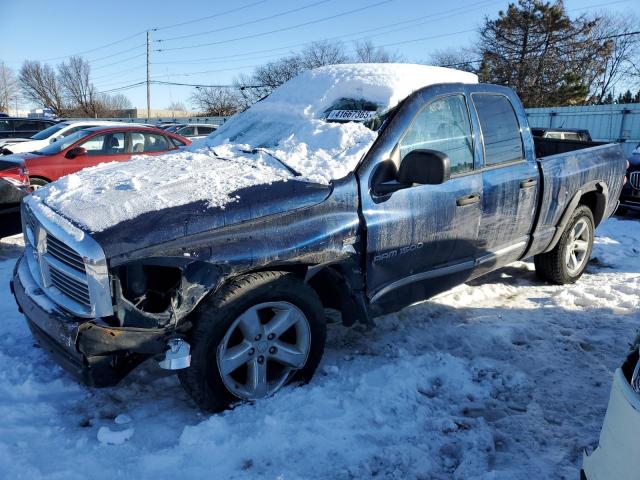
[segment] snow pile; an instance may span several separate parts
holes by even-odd
[[[306,72],[284,84],[267,98],[229,120],[203,142],[196,142],[186,151],[153,157],[136,156],[130,162],[101,165],[64,178],[37,192],[37,196],[49,206],[89,231],[96,232],[145,213],[199,201],[206,201],[210,207],[222,207],[239,198],[233,193],[244,187],[290,179],[328,184],[332,179],[342,178],[353,170],[376,138],[376,133],[360,123],[330,123],[325,121],[326,110],[343,98],[364,99],[378,106],[378,112],[385,112],[417,89],[434,83],[453,82],[476,83],[476,75],[444,68],[402,64],[358,64],[324,67]],[[295,177],[291,169],[301,176]]]
[[[342,178],[355,168],[357,164],[376,138],[376,133],[360,123],[330,123],[325,121],[329,109],[342,99],[365,100],[378,106],[379,114],[388,111],[414,91],[431,84],[460,82],[465,83],[477,83],[477,75],[440,67],[406,64],[346,64],[323,67],[302,73],[277,89],[268,97],[242,113],[235,116],[207,138],[207,145],[221,149],[224,155],[237,155],[239,151],[259,147],[267,148],[276,156],[311,181],[327,183],[332,179]]]
[[[134,371],[126,381],[111,389],[91,389],[79,385],[51,360],[35,343],[11,296],[8,284],[16,258],[22,250],[18,236],[0,241],[0,417],[0,478],[126,479],[203,478],[248,479],[346,479],[350,478],[515,480],[578,478],[583,449],[595,446],[605,413],[613,370],[621,364],[640,325],[640,221],[611,219],[599,228],[592,260],[585,275],[574,285],[556,286],[537,281],[531,262],[519,262],[443,294],[437,298],[376,319],[377,328],[369,330],[330,325],[324,359],[310,384],[300,388],[287,388],[271,398],[217,415],[205,416],[197,412],[176,378],[149,363]],[[122,440],[127,430],[136,431],[122,445],[102,444],[98,437],[101,428],[111,440]]]

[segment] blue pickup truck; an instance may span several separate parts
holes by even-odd
[[[178,370],[182,384],[201,408],[216,412],[235,403],[269,396],[287,383],[309,381],[324,351],[327,308],[339,311],[346,326],[359,322],[372,326],[374,316],[392,312],[518,260],[533,258],[539,278],[558,284],[574,283],[583,274],[591,253],[595,228],[615,210],[624,179],[626,159],[620,146],[533,138],[521,102],[510,88],[479,84],[474,75],[434,67],[372,64],[324,67],[301,75],[223,125],[202,144],[182,153],[93,168],[40,189],[23,203],[25,253],[16,266],[11,287],[35,337],[63,366],[93,386],[113,385],[143,360],[154,357],[163,368]]]

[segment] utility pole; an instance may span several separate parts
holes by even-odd
[[[149,119],[151,115],[151,101],[150,78],[150,62],[151,48],[150,31],[147,31],[147,45],[146,64],[147,80],[146,78],[147,98],[147,119]]]

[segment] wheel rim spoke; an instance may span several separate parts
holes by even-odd
[[[284,310],[282,311],[278,311],[272,320],[264,326],[265,332],[267,335],[274,334],[278,338],[301,319],[298,313],[292,310]]]
[[[575,228],[574,231],[574,238],[581,238],[582,235],[585,231],[587,227],[586,223],[583,221],[577,223]]]
[[[266,361],[260,362],[256,359],[249,363],[247,379],[247,389],[253,398],[257,398],[265,396],[268,392],[267,367]]]
[[[271,355],[272,359],[286,366],[293,368],[300,368],[304,363],[306,356],[303,352],[294,345],[279,341],[275,342],[275,344],[277,351]]]
[[[252,341],[258,334],[262,333],[262,326],[259,319],[258,314],[258,308],[253,307],[242,314],[238,319],[238,326],[246,340]]]
[[[588,242],[583,240],[576,240],[574,243],[574,251],[581,252],[586,252],[588,249]]]
[[[251,343],[245,340],[240,344],[225,350],[220,361],[220,370],[223,375],[227,375],[233,372],[246,363],[251,359],[250,351],[252,347]]]

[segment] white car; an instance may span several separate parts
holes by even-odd
[[[85,121],[66,121],[55,124],[48,128],[37,133],[30,138],[25,139],[17,138],[8,138],[0,141],[0,152],[4,155],[37,151],[54,142],[79,130],[92,127],[99,126],[122,125],[122,122],[90,120]]]
[[[589,480],[637,480],[640,476],[640,366],[638,345],[636,341],[636,347],[620,368],[616,369],[607,409],[600,435],[598,447],[589,456],[585,451],[582,468],[581,478]]]

